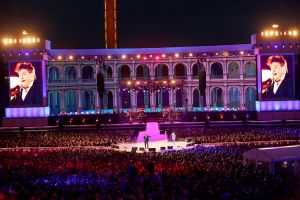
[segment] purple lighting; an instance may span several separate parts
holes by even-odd
[[[256,101],[256,111],[287,111],[300,110],[300,101]]]
[[[278,45],[276,45],[273,47],[277,49],[278,47]]]
[[[24,54],[27,56],[29,56],[29,53],[27,52]]]
[[[48,117],[50,112],[49,111],[49,107],[29,107],[27,108],[7,108],[5,109],[6,113],[6,118],[19,118],[36,117]]]

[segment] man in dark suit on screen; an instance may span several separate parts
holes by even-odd
[[[27,62],[22,62],[17,64],[15,68],[15,72],[18,74],[20,83],[16,87],[11,89],[10,93],[11,105],[42,105],[42,85],[37,82],[36,77],[35,68],[31,63]]]
[[[271,75],[270,80],[271,80],[269,85],[266,90],[262,93],[262,98],[263,100],[282,99],[291,99],[294,97],[293,88],[293,82],[292,78],[288,72],[287,63],[287,62],[283,56],[279,55],[274,55],[276,56],[271,56],[267,59],[267,63],[266,64],[270,67]]]

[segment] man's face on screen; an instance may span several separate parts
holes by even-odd
[[[271,70],[274,81],[276,82],[280,81],[282,76],[285,74],[285,70],[283,66],[281,66],[279,62],[272,62],[270,65]]]
[[[18,72],[19,76],[19,77],[22,87],[27,88],[28,88],[30,83],[34,80],[33,77],[34,76],[32,72],[31,74],[27,69],[22,69]]]

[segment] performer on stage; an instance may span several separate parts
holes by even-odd
[[[149,142],[148,144],[150,136],[147,135],[147,132],[144,136],[144,141],[145,149],[148,149],[149,147]]]
[[[172,132],[172,136],[171,134],[173,146],[175,146],[176,136],[175,132]]]

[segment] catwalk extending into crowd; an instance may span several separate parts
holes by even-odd
[[[242,154],[248,150],[259,147],[299,144],[300,128],[293,126],[278,126],[274,127],[260,126],[247,127],[214,127],[192,128],[178,128],[170,130],[175,132],[178,140],[192,140],[197,144],[194,149],[159,153],[148,153],[139,154],[131,152],[122,152],[100,147],[108,147],[115,143],[124,142],[134,142],[136,138],[136,131],[132,130],[46,131],[32,132],[0,133],[0,199],[271,199],[275,197],[291,197],[295,191],[297,180],[293,173],[286,171],[279,171],[273,176],[264,167],[244,166]],[[203,143],[221,143],[220,146],[203,147]],[[47,148],[29,148],[31,147],[49,147]]]

